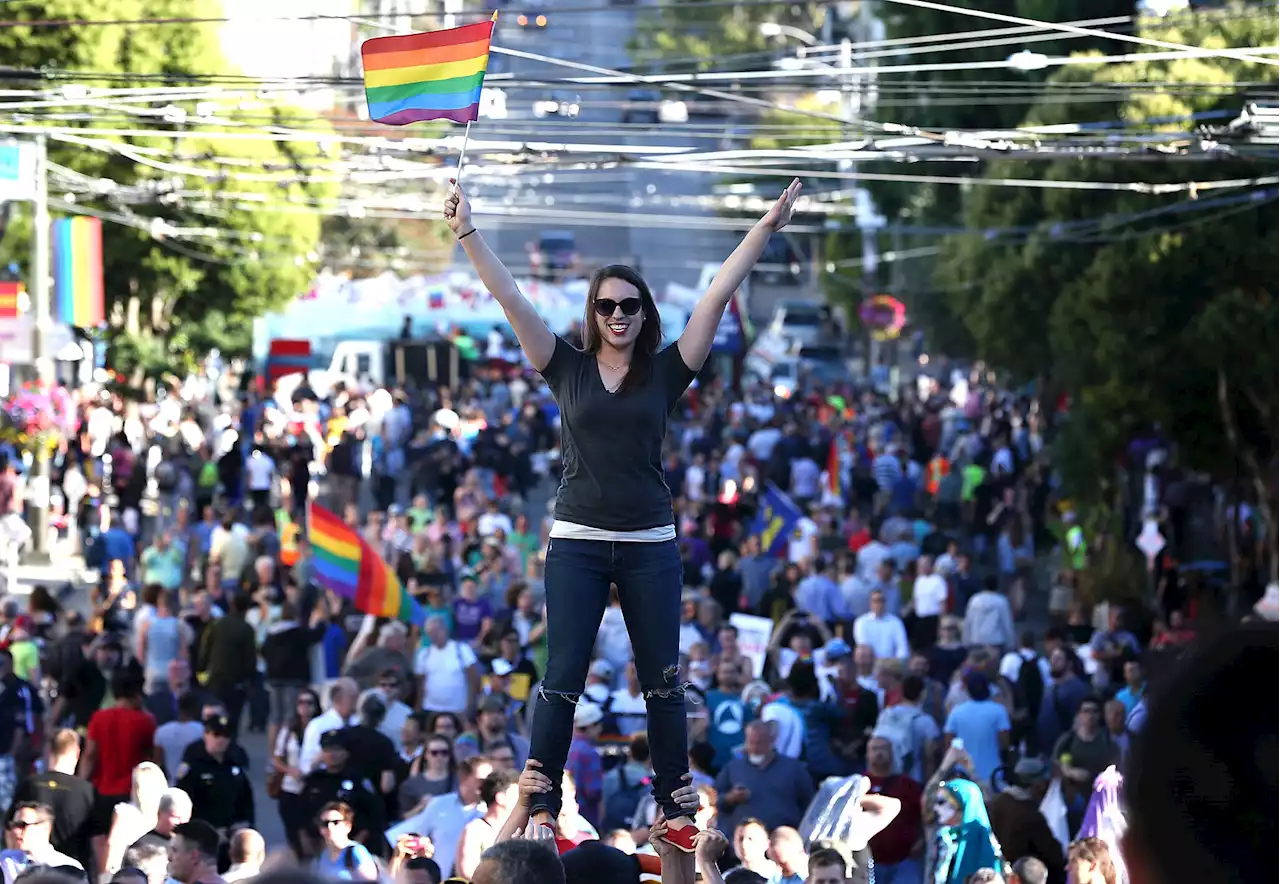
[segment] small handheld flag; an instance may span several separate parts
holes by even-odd
[[[492,20],[450,29],[409,35],[372,38],[364,42],[361,48],[367,101],[371,120],[390,125],[400,125],[442,119],[467,124],[478,119],[483,78],[487,68],[491,40],[496,21],[496,12]]]

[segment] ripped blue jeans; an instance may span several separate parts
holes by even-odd
[[[581,695],[612,583],[617,585],[622,611],[632,644],[637,673],[646,702],[647,730],[654,772],[652,793],[669,820],[682,813],[670,797],[688,770],[685,693],[679,674],[679,639],[682,584],[682,566],[676,542],[623,542],[554,538],[549,542],[544,573],[545,581],[549,659],[537,700],[532,724],[530,758],[538,760],[553,786],[550,792],[533,796],[531,812],[546,810],[556,817],[560,811],[562,773],[572,736],[574,708]]]

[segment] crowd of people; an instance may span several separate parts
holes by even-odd
[[[320,877],[435,884],[452,876],[479,884],[658,880],[785,884],[1178,881],[1151,845],[1153,819],[1128,823],[1143,838],[1142,877],[1125,867],[1120,783],[1156,717],[1192,732],[1205,712],[1149,707],[1150,684],[1169,677],[1194,635],[1175,609],[1161,631],[1138,611],[1087,607],[1074,586],[1089,546],[1056,498],[1039,403],[965,379],[927,379],[888,398],[853,384],[810,384],[783,400],[764,382],[702,375],[676,403],[663,456],[675,514],[681,585],[676,716],[683,714],[689,775],[669,797],[656,795],[652,733],[633,630],[643,589],[614,586],[586,648],[588,674],[570,707],[572,739],[555,785],[530,753],[535,704],[548,674],[548,495],[561,470],[559,409],[538,373],[480,363],[453,389],[339,389],[328,395],[175,386],[142,406],[93,388],[79,396],[80,432],[57,457],[56,477],[66,503],[58,524],[101,577],[86,613],[53,586],[0,609],[0,806],[8,807],[5,883],[34,871],[153,883],[214,884],[270,874],[276,847],[261,831],[283,831],[288,854]],[[306,540],[308,502],[336,511],[391,567],[426,615],[420,624],[376,619],[316,582],[325,561]],[[795,507],[784,538],[771,537],[758,516],[766,493]],[[677,812],[697,824],[689,853],[666,837]],[[1164,774],[1151,759],[1132,776],[1157,793]],[[274,799],[280,824],[256,818],[256,795]],[[1213,833],[1234,850],[1264,830]],[[252,762],[244,744],[260,731],[270,759]],[[1175,797],[1221,809],[1224,795]],[[533,822],[558,792],[551,826]],[[1236,775],[1262,761],[1232,759]]]

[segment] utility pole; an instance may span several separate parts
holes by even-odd
[[[49,285],[50,227],[47,174],[47,136],[40,134],[35,137],[35,182],[33,200],[33,226],[30,263],[30,299],[34,316],[32,352],[38,380],[43,391],[50,392],[54,378],[53,356],[49,351],[49,333],[52,320]],[[48,540],[49,529],[50,465],[49,450],[45,444],[37,444],[28,493],[32,506],[31,528],[33,533],[30,561],[42,564],[49,561]]]

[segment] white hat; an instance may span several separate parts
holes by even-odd
[[[597,658],[591,665],[589,669],[589,675],[607,680],[611,680],[614,675],[614,670],[611,664],[606,660],[602,658]]]
[[[500,677],[504,677],[511,674],[515,667],[510,662],[503,658],[495,658],[491,665],[493,674]]]
[[[585,728],[598,723],[603,720],[603,712],[600,706],[588,701],[582,701],[575,707],[573,722],[575,728]]]

